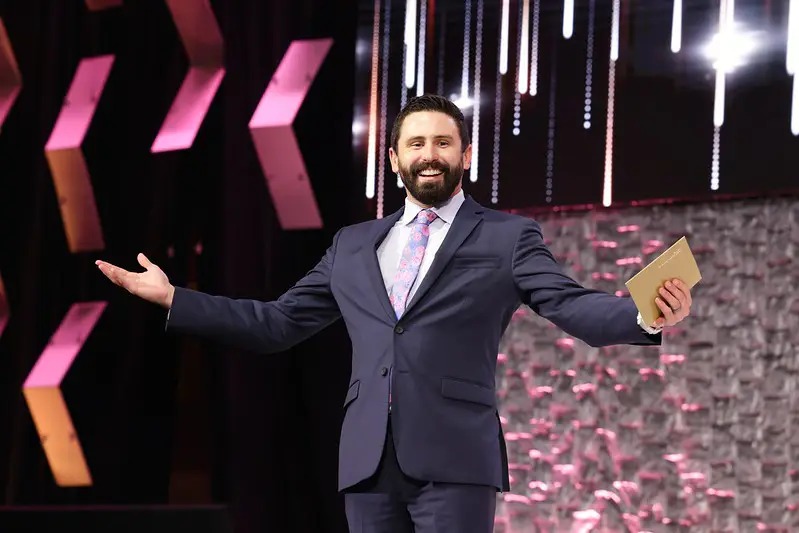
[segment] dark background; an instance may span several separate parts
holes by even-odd
[[[683,36],[680,54],[670,52],[673,0],[621,0],[620,54],[616,69],[613,199],[617,206],[643,200],[679,199],[696,201],[743,196],[760,196],[799,191],[799,137],[793,137],[790,128],[792,81],[785,68],[788,2],[769,0],[735,0],[735,19],[742,31],[752,32],[756,46],[746,63],[727,77],[725,122],[721,134],[720,190],[710,191],[715,73],[703,50],[719,26],[719,0],[683,0]],[[583,129],[589,0],[575,0],[574,34],[568,41],[562,37],[563,0],[541,0],[538,81],[538,95],[521,97],[521,135],[512,135],[519,34],[522,0],[510,0],[509,69],[502,81],[499,193],[498,209],[601,205],[604,170],[612,0],[595,0],[591,129]],[[479,177],[476,183],[465,182],[465,189],[486,205],[490,205],[495,102],[501,0],[484,0],[484,26],[482,56]],[[436,92],[439,78],[439,36],[444,32],[443,95],[460,94],[463,62],[464,0],[434,0],[433,38],[429,24],[426,57],[426,91]],[[391,0],[388,118],[389,125],[400,107],[405,0]],[[368,122],[370,54],[366,52],[357,63],[355,115]],[[555,80],[555,137],[552,203],[545,202],[550,85]],[[371,50],[373,0],[359,0],[358,36],[367,50]],[[386,213],[400,206],[405,191],[397,188],[389,167],[386,173]],[[474,76],[478,0],[471,0],[471,86]],[[356,137],[355,166],[364,175],[366,167],[366,131]],[[464,110],[470,129],[473,109]],[[530,34],[534,1],[530,1]]]
[[[132,1],[106,11],[90,12],[83,2],[3,1],[0,9],[23,79],[23,88],[0,133],[0,273],[7,289],[11,316],[0,345],[0,504],[11,506],[39,505],[229,503],[239,531],[345,531],[343,507],[336,491],[336,467],[341,408],[349,374],[349,341],[340,322],[306,343],[275,357],[259,357],[164,333],[165,313],[112,285],[92,264],[97,257],[137,271],[136,252],[144,252],[170,276],[171,282],[213,293],[264,299],[277,298],[320,259],[337,228],[369,217],[352,166],[351,135],[356,9],[354,1],[211,1],[225,40],[226,75],[191,150],[151,155],[149,150],[189,65],[165,2],[152,0]],[[281,231],[246,124],[292,39],[332,37],[334,42],[294,125],[325,225],[323,230]],[[54,482],[21,391],[22,383],[73,302],[105,299],[110,303],[66,378],[63,391],[95,482],[89,488],[59,488]],[[117,56],[83,146],[107,245],[102,252],[70,254],[44,149],[80,58],[110,53]]]

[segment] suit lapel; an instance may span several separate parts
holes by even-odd
[[[411,300],[406,306],[403,316],[407,315],[416,303],[423,297],[443,271],[457,250],[482,220],[483,207],[467,196],[456,216],[429,269]]]
[[[389,299],[382,275],[377,255],[377,250],[380,244],[385,238],[390,230],[403,214],[404,210],[404,206],[388,217],[374,221],[369,234],[365,243],[360,252],[366,268],[368,278],[373,287],[373,291],[387,315],[392,323],[396,323],[396,316]]]

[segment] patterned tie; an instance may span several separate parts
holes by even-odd
[[[425,252],[430,232],[429,226],[438,216],[429,209],[424,209],[418,214],[413,223],[409,239],[403,251],[390,293],[389,297],[397,318],[401,316],[405,309],[409,293],[418,275]]]

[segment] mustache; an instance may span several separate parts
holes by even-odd
[[[410,169],[412,175],[417,175],[421,172],[427,170],[432,170],[442,172],[450,172],[450,166],[440,161],[433,161],[431,162],[419,163],[415,163],[411,165]]]

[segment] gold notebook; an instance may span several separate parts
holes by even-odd
[[[635,304],[642,316],[644,323],[651,326],[662,314],[654,299],[659,296],[658,289],[667,281],[675,278],[680,279],[691,288],[701,280],[701,275],[694,257],[688,244],[687,240],[684,236],[627,281],[626,285]]]

